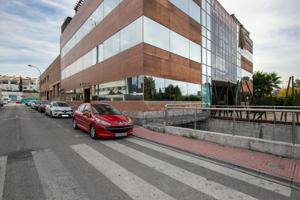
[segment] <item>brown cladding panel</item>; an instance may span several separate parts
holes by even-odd
[[[108,82],[116,81],[130,77],[142,74],[142,54],[143,46],[144,45],[140,44],[121,53],[101,63],[95,65],[62,81],[62,88],[68,91],[77,88],[82,88],[81,83],[87,83],[90,85],[94,85],[103,83]]]
[[[195,42],[196,43],[201,45],[201,33],[202,35],[201,25],[199,24],[186,14],[171,3],[167,0],[144,0],[144,15],[152,19],[174,31],[191,40]]]
[[[119,31],[123,28],[128,25],[142,15],[143,11],[142,10],[142,0],[123,0],[123,2],[113,11],[100,23],[90,32],[88,33],[86,37],[79,42],[69,53],[62,58],[61,64],[63,69],[71,64],[90,50],[94,48],[99,44],[100,44],[114,34]]]
[[[41,77],[41,92],[49,90],[49,88],[51,88],[53,84],[58,83],[60,82],[60,78],[61,74],[60,69],[60,56],[58,56],[50,65],[42,74]],[[48,76],[48,80],[47,78]]]
[[[245,58],[246,57],[241,56],[241,65],[242,69],[243,69],[251,73],[253,73],[253,63]]]
[[[103,1],[104,0],[85,0],[83,4],[70,23],[64,31],[62,35],[61,36],[61,40],[60,44],[62,48],[71,38],[74,34],[83,24],[88,18],[91,14]]]
[[[144,53],[143,57],[144,75],[160,77],[182,81],[200,84],[201,82],[202,71],[201,64],[197,63],[185,58],[171,53],[152,46],[148,44],[144,44]],[[158,52],[160,52],[163,51],[169,54],[169,56],[162,57]]]

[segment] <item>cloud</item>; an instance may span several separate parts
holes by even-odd
[[[29,76],[38,76],[37,72],[27,67],[28,64],[32,64],[40,67],[43,72],[59,54],[59,46],[60,28],[66,16],[73,16],[73,6],[74,0],[11,0],[1,2],[0,13],[0,64],[0,74],[13,74]]]
[[[300,2],[297,0],[281,1],[283,0],[245,0],[241,1],[233,0],[219,0],[229,13],[234,13],[250,32],[254,43],[254,60],[255,70],[271,71],[275,71],[283,77],[285,82],[288,78],[288,77],[294,75],[300,78],[300,55],[299,57],[300,49],[299,45],[300,43]]]
[[[54,59],[59,53],[59,47],[60,27],[66,16],[72,16],[74,12],[73,9],[76,0],[1,0],[0,15],[0,74],[7,73],[11,74],[18,73],[28,75],[36,75],[36,71],[26,68],[26,64],[33,64],[39,66],[44,70]],[[254,42],[254,60],[255,70],[273,71],[277,72],[286,79],[289,75],[294,75],[300,78],[300,58],[299,54],[300,50],[300,4],[299,0],[291,0],[287,1],[277,0],[219,0],[229,13],[235,13],[237,17],[251,33],[251,36]]]

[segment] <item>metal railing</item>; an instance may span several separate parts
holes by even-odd
[[[249,106],[207,107],[202,103],[197,106],[166,105],[165,110],[165,124],[170,125],[181,126],[193,129],[225,133],[228,134],[245,136],[278,141],[300,144],[300,107],[285,107],[263,106]]]

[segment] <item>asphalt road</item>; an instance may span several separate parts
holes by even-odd
[[[11,105],[0,109],[0,200],[41,200],[45,199],[58,200],[66,199],[71,200],[117,200],[137,199],[146,200],[156,200],[160,199],[169,200],[185,200],[216,199],[225,200],[262,199],[266,200],[289,199],[300,200],[300,195],[299,191],[284,185],[277,183],[213,163],[201,158],[179,151],[133,137],[125,139],[111,140],[93,140],[85,133],[79,130],[72,130],[71,119],[53,119],[39,113],[24,106]]]

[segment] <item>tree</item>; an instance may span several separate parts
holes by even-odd
[[[19,91],[22,92],[23,92],[23,81],[22,77],[20,77],[19,84]]]
[[[144,96],[145,100],[154,100],[154,99],[156,95],[156,91],[155,80],[151,77],[146,77],[145,75],[144,80]]]
[[[253,74],[253,80],[254,96],[257,98],[262,98],[268,96],[272,96],[272,91],[273,93],[274,89],[278,89],[280,88],[281,78],[278,74],[274,72],[270,73],[262,72],[263,71],[258,71]]]
[[[280,75],[279,77],[277,73],[273,72],[268,74],[270,78],[271,82],[271,87],[272,91],[271,92],[275,89],[279,89],[280,87],[281,82],[282,84],[281,79]]]

